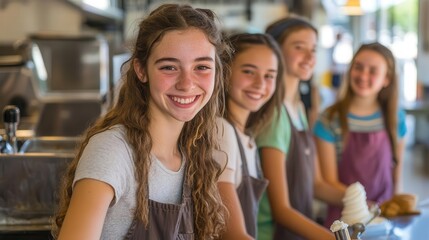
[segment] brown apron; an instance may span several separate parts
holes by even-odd
[[[293,123],[286,108],[287,117],[288,116],[291,128],[291,136],[289,150],[286,157],[286,163],[287,179],[289,191],[289,199],[292,207],[310,219],[312,218],[313,187],[314,171],[314,162],[316,150],[312,135],[309,130],[298,131],[293,124]],[[274,239],[279,239],[296,240],[305,239],[288,230],[277,222],[275,225],[275,232]]]
[[[149,199],[149,221],[147,229],[141,220],[135,218],[125,238],[127,240],[142,240],[146,239],[155,240],[189,240],[194,239],[194,229],[193,206],[190,187],[186,180],[186,175],[183,183],[182,204],[170,204],[157,202]]]
[[[250,175],[248,170],[247,161],[244,149],[235,127],[234,129],[238,144],[242,161],[242,179],[240,184],[237,189],[238,198],[239,198],[245,221],[247,233],[256,239],[257,231],[256,227],[257,223],[257,218],[259,202],[263,193],[266,188],[268,184],[268,180],[263,178],[261,168],[259,163],[260,161],[258,152],[256,155],[256,166],[258,177],[259,178],[255,178]]]

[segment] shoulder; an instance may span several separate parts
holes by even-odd
[[[285,107],[281,107],[280,112],[277,111],[272,120],[256,138],[256,142],[259,148],[266,147],[271,147],[279,149],[283,152],[287,152],[288,148],[290,142],[291,132],[290,122],[286,112]]]
[[[217,133],[219,150],[225,154],[229,157],[235,155],[238,150],[238,146],[237,139],[234,128],[228,121],[222,118],[217,118],[216,120],[217,130],[216,128]]]
[[[237,167],[238,162],[240,158],[238,145],[237,138],[235,134],[234,127],[226,120],[222,118],[218,118],[216,119],[218,142],[218,147],[214,150],[213,154],[213,158],[219,163],[224,170],[219,178],[219,182],[226,182],[235,183],[235,175]]]
[[[317,137],[322,139],[326,141],[333,142],[335,141],[335,126],[334,128],[335,123],[335,119],[329,119],[328,114],[329,113],[325,110],[320,114],[313,127],[313,134]]]
[[[218,139],[217,139],[219,144],[221,148],[224,148],[232,145],[234,147],[236,144],[236,139],[234,127],[226,120],[226,119],[218,117],[220,118],[216,118],[216,131]]]
[[[112,186],[115,192],[115,204],[124,192],[129,184],[134,178],[134,167],[133,154],[131,148],[126,139],[126,131],[124,127],[120,126],[115,126],[107,130],[99,133],[91,137],[88,143],[85,147],[79,160],[74,179],[74,183],[80,179],[89,178],[104,182]]]

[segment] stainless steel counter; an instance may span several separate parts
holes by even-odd
[[[379,230],[378,233],[372,232],[370,228],[366,235],[365,232],[362,237],[363,240],[387,240],[385,239],[394,240],[425,240],[429,239],[429,206],[420,209],[421,213],[420,215],[416,215],[404,216],[389,219],[389,224],[386,225],[385,232]]]

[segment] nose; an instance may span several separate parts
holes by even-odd
[[[179,76],[176,84],[176,88],[179,90],[186,91],[190,90],[195,87],[192,73],[188,72],[190,71],[183,70]]]
[[[256,74],[254,78],[254,83],[253,85],[258,88],[262,88],[263,87],[265,82],[264,79],[265,76],[262,74]]]
[[[315,57],[315,53],[311,50],[308,50],[306,53],[306,59],[313,61],[314,61]]]

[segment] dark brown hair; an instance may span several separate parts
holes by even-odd
[[[313,30],[316,34],[317,36],[318,32],[317,29],[306,19],[303,17],[293,14],[290,15],[284,18],[278,20],[270,24],[266,29],[266,33],[271,35],[280,45],[281,46],[285,40],[291,33],[304,29],[309,29]]]

